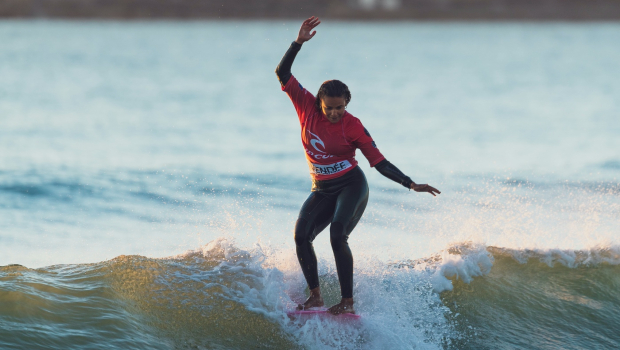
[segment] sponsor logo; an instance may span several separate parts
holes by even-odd
[[[324,150],[325,149],[325,145],[323,141],[315,134],[311,132],[308,129],[308,134],[309,132],[312,136],[316,137],[316,139],[312,139],[311,138],[310,143],[315,150],[321,153],[326,153]],[[319,149],[317,146],[318,143],[323,149],[323,150]]]
[[[327,165],[316,164],[309,162],[310,169],[311,173],[321,175],[329,175],[338,173],[352,167],[351,163],[347,160]]]
[[[306,94],[309,92],[305,89],[304,89],[301,83],[298,83],[299,87],[304,93],[305,94]]]
[[[324,143],[319,136],[307,130],[308,133],[312,136],[309,142],[311,146],[315,151],[310,150],[312,149],[305,148],[306,153],[312,158],[317,159],[326,159],[334,157],[333,155],[327,154]]]
[[[306,153],[311,157],[317,159],[326,159],[334,157],[333,155],[323,154],[318,154],[306,148],[305,149]]]
[[[364,129],[364,133],[369,137],[371,137],[371,136],[367,129],[365,127]],[[372,141],[371,143],[374,148],[377,148],[375,141]]]

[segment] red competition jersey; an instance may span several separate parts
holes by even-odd
[[[316,180],[328,180],[342,176],[355,167],[358,163],[355,158],[355,151],[358,147],[368,160],[372,168],[385,158],[377,148],[373,140],[358,118],[345,111],[341,120],[337,123],[333,124],[326,119],[321,111],[315,107],[315,96],[300,85],[295,76],[291,77],[283,89],[291,99],[298,115],[301,127],[301,137],[312,178]]]

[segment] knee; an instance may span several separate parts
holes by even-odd
[[[310,234],[308,227],[308,221],[302,218],[299,218],[296,223],[294,234],[294,239],[297,246],[299,246],[303,245],[307,242],[309,242]]]
[[[339,222],[333,222],[330,226],[330,241],[334,252],[339,252],[342,246],[347,244],[347,236],[345,233],[345,228],[343,224]]]

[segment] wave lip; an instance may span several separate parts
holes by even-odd
[[[616,265],[620,265],[620,246],[614,245],[601,245],[589,249],[581,250],[553,249],[523,249],[523,250],[492,247],[488,249],[495,255],[505,255],[513,258],[522,264],[526,264],[532,259],[537,260],[551,267],[557,264],[572,268],[583,266],[594,266],[603,264]]]

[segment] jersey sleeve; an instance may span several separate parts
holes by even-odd
[[[373,167],[386,158],[382,154],[378,149],[374,141],[367,130],[356,117],[353,122],[350,130],[350,134],[352,138],[353,144],[359,149],[360,149],[369,162],[371,167]]]
[[[314,105],[315,101],[314,95],[304,88],[297,80],[293,75],[286,84],[282,89],[288,95],[292,102],[294,106],[300,121],[302,124],[311,111]]]

